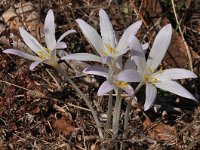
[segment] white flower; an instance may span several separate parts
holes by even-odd
[[[23,28],[19,28],[19,31],[21,36],[26,44],[37,56],[23,52],[19,50],[13,49],[9,49],[2,51],[5,53],[7,53],[17,55],[33,61],[35,61],[29,66],[30,70],[32,70],[40,63],[45,63],[54,67],[57,65],[58,57],[57,59],[56,53],[56,49],[60,49],[67,48],[67,47],[66,43],[60,41],[64,38],[64,37],[71,33],[75,32],[75,30],[70,30],[61,35],[59,39],[56,42],[55,36],[55,32],[54,15],[52,10],[49,10],[45,19],[44,29],[45,37],[45,43],[46,41],[47,48],[43,47],[36,39],[25,30]]]
[[[118,61],[117,59],[122,55],[127,52],[128,48],[128,39],[131,34],[135,35],[139,29],[142,23],[141,21],[136,21],[138,22],[134,23],[127,28],[119,41],[117,41],[111,22],[108,16],[104,10],[100,9],[99,13],[100,21],[100,27],[101,37],[98,33],[94,28],[81,19],[77,19],[76,21],[78,24],[87,40],[97,52],[99,55],[90,54],[86,53],[82,53],[70,54],[61,58],[62,59],[68,60],[72,59],[82,61],[94,61],[99,62],[105,64],[107,61],[107,59],[115,59],[113,60]]]
[[[109,72],[107,68],[98,66],[94,66],[86,68],[83,72],[89,74],[101,76],[106,78],[107,80],[103,82],[99,89],[97,93],[98,96],[101,96],[105,94],[114,89],[115,90],[120,88],[120,89],[124,90],[127,94],[132,95],[134,94],[134,90],[133,89],[128,83],[129,82],[138,82],[140,81],[140,77],[138,75],[137,71],[132,69],[127,69],[122,71],[117,74],[114,74],[114,75],[107,73]]]
[[[143,49],[139,41],[135,36],[131,36],[130,39],[130,47],[132,47],[131,53],[132,57],[136,64],[141,78],[141,82],[142,82],[147,85],[146,86],[146,98],[144,108],[145,111],[148,110],[153,103],[155,99],[157,94],[157,90],[156,87],[161,89],[178,95],[187,98],[191,99],[196,100],[194,96],[190,93],[182,86],[178,83],[172,80],[191,78],[197,78],[197,76],[192,72],[188,70],[184,69],[175,68],[163,70],[161,69],[157,70],[157,69],[163,58],[169,46],[172,34],[172,28],[170,24],[168,24],[161,29],[157,35],[152,46],[148,59],[146,61]]]

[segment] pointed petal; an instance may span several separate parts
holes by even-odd
[[[147,50],[149,47],[149,43],[146,43],[142,45],[143,50]]]
[[[71,60],[86,61],[91,61],[100,62],[101,64],[102,60],[101,62],[101,57],[98,56],[93,54],[87,53],[76,53],[74,54],[69,54],[61,58],[61,60]]]
[[[167,69],[162,72],[163,73],[158,74],[156,78],[160,81],[171,80],[183,79],[188,78],[197,78],[197,76],[194,72],[184,69],[177,68],[173,68],[171,69]]]
[[[47,14],[46,18],[45,19],[44,27],[45,39],[46,44],[48,49],[53,50],[56,46],[55,31],[55,27],[54,20],[55,22],[53,11],[50,9]]]
[[[142,75],[145,75],[147,72],[147,66],[145,57],[143,49],[141,43],[140,45],[140,41],[133,35],[134,36],[130,36],[129,41],[129,45],[131,49],[131,57],[134,61],[136,64],[139,71]]]
[[[104,67],[98,66],[92,66],[90,67],[89,67],[84,70],[83,69],[83,73],[94,75],[102,76],[103,77],[107,78],[108,76],[108,69]]]
[[[163,81],[161,82],[155,83],[154,85],[159,88],[163,90],[168,91],[170,92],[186,98],[191,99],[196,101],[196,98],[188,91],[181,85],[178,83],[174,81]]]
[[[26,53],[19,50],[13,49],[6,49],[8,50],[4,50],[3,53],[12,54],[25,58],[30,60],[35,61],[41,60],[39,57],[31,55],[31,54]]]
[[[120,40],[119,41],[119,42],[116,49],[117,55],[118,56],[122,55],[127,52],[128,48],[127,50],[128,46],[128,42],[127,42],[129,38],[130,35],[135,35],[139,29],[142,23],[142,21],[138,21],[134,23],[127,28],[123,34]]]
[[[150,68],[151,66],[153,72],[154,71],[155,71],[160,64],[169,46],[171,40],[172,32],[172,28],[171,24],[168,24],[162,28],[157,35],[152,46],[147,62],[147,67]]]
[[[81,19],[76,19],[76,21],[79,25],[79,26],[81,29],[85,37],[90,44],[90,45],[94,47],[94,49],[100,54],[98,55],[102,55],[101,51],[104,50],[104,46],[101,38],[95,29],[88,24],[84,21]]]
[[[100,28],[102,39],[104,44],[110,45],[111,47],[115,48],[115,44],[116,40],[113,28],[110,20],[106,12],[102,9],[101,8],[99,12],[100,22]]]
[[[63,57],[69,54],[65,51],[61,49],[56,51],[58,52],[57,53],[59,57]]]
[[[141,81],[141,78],[139,76],[137,71],[132,69],[128,69],[130,70],[125,70],[119,73],[116,78],[117,78],[118,81],[135,82],[137,82]]]
[[[56,49],[63,49],[67,48],[67,46],[65,42],[61,42],[57,44],[55,48]]]
[[[132,86],[129,85],[125,88],[121,88],[130,96],[134,94],[134,90],[133,90]]]
[[[43,60],[39,60],[41,61],[36,61],[31,64],[29,68],[31,70],[32,70],[39,64],[43,62]]]
[[[142,45],[143,51],[144,49],[144,53],[145,55],[149,47],[149,43],[146,43]]]
[[[108,81],[104,81],[100,87],[97,93],[98,96],[101,96],[109,92],[115,88],[115,86]]]
[[[157,89],[151,84],[146,84],[146,98],[144,106],[144,111],[147,111],[152,105],[155,100],[157,93]]]
[[[42,50],[45,54],[46,52],[46,51],[42,45],[31,35],[25,30],[23,28],[19,28],[19,31],[21,36],[28,47],[37,54],[38,52],[38,51]]]
[[[58,46],[58,44],[62,41],[64,37],[72,33],[75,33],[77,31],[75,30],[69,30],[67,31],[61,35],[57,41],[56,46]]]

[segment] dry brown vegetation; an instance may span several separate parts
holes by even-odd
[[[94,52],[82,34],[75,21],[78,17],[83,19],[97,29],[99,29],[98,14],[100,8],[105,9],[108,14],[117,33],[117,35],[121,35],[126,27],[137,20],[143,19],[143,25],[137,36],[144,42],[148,41],[152,42],[156,34],[162,26],[168,23],[172,24],[174,29],[173,36],[169,50],[162,64],[164,68],[177,67],[186,68],[192,70],[199,76],[200,72],[200,5],[199,0],[171,0],[167,1],[163,0],[107,0],[103,1],[93,0],[34,0],[30,1],[6,0],[1,0],[0,3],[0,111],[0,149],[6,150],[29,149],[45,150],[48,149],[88,149],[97,150],[103,147],[106,149],[115,149],[120,147],[123,149],[144,150],[148,149],[165,150],[195,150],[200,149],[200,108],[198,103],[164,92],[160,91],[153,107],[147,112],[143,112],[144,96],[138,92],[138,103],[132,104],[131,119],[129,123],[128,138],[124,139],[122,135],[124,131],[122,130],[123,122],[120,122],[119,138],[113,140],[109,137],[103,141],[99,139],[94,120],[90,111],[82,99],[71,86],[58,75],[55,70],[50,67],[41,65],[33,71],[29,70],[30,61],[16,56],[3,54],[2,51],[12,47],[26,51],[27,48],[19,35],[18,29],[21,25],[25,28],[40,41],[44,43],[43,26],[44,19],[48,10],[52,9],[54,12],[57,26],[56,31],[57,38],[65,31],[73,28],[77,30],[78,32],[65,38],[68,46],[67,53],[82,52]],[[101,78],[86,76],[81,74],[82,69],[89,65],[88,63],[76,62],[72,61],[67,64],[61,62],[71,77],[77,84],[89,97],[103,125],[105,121],[103,117],[107,109],[107,101],[108,97],[101,98],[96,96],[98,85],[102,82]],[[194,80],[180,81],[195,97],[199,98],[200,94],[200,78]],[[122,116],[126,105],[125,100],[122,106]],[[113,132],[104,130],[110,135]]]

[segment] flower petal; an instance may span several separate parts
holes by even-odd
[[[118,56],[120,56],[127,52],[128,48],[127,50],[128,46],[128,42],[127,42],[129,38],[130,35],[135,35],[139,29],[142,23],[142,21],[138,21],[134,23],[127,28],[123,34],[120,40],[119,41],[119,42],[116,49],[117,55]]]
[[[154,85],[159,88],[163,90],[168,91],[172,93],[176,94],[183,97],[191,99],[196,101],[196,98],[188,91],[181,85],[178,83],[174,81],[164,81],[156,83]]]
[[[102,62],[101,57],[98,56],[93,54],[87,53],[77,53],[73,54],[69,54],[61,58],[61,60],[72,60],[85,61],[89,61]]]
[[[152,105],[155,100],[157,94],[157,90],[152,84],[148,84],[147,82],[146,87],[146,98],[144,106],[144,111],[147,111]]]
[[[38,60],[40,61],[36,61],[32,63],[29,67],[30,70],[32,70],[39,64],[43,62],[43,60]]]
[[[103,42],[100,36],[94,28],[81,19],[76,19],[76,21],[79,25],[79,26],[81,29],[85,37],[90,44],[90,45],[94,47],[94,49],[98,52],[100,56],[102,55],[101,51],[105,49],[104,48]]]
[[[126,88],[121,88],[130,96],[134,94],[134,90],[133,90],[132,86],[128,85],[127,86]]]
[[[47,14],[46,18],[45,19],[44,27],[45,39],[46,44],[48,49],[53,50],[56,46],[55,31],[55,25],[54,20],[55,22],[53,11],[50,9]]]
[[[115,48],[116,40],[116,39],[112,25],[110,20],[106,12],[102,9],[101,8],[99,12],[100,22],[100,29],[102,38],[103,44],[106,44],[112,47],[113,48]]]
[[[125,64],[124,66],[124,70],[132,69],[136,70],[136,65],[134,61],[135,60],[128,59]]]
[[[147,62],[147,66],[148,68],[152,68],[152,71],[155,71],[160,64],[169,46],[171,40],[172,32],[172,28],[171,24],[168,24],[166,25],[160,30],[155,39],[150,52]]]
[[[197,76],[194,72],[184,69],[177,68],[173,68],[171,69],[167,69],[165,70],[161,73],[156,76],[156,77],[159,81],[172,80],[182,79],[189,78],[197,78]]]
[[[83,69],[83,73],[95,75],[101,76],[107,78],[108,76],[108,69],[104,67],[98,66],[93,66],[89,67],[84,70]]]
[[[19,50],[13,49],[6,49],[8,50],[4,50],[3,53],[12,54],[25,58],[30,60],[35,61],[41,60],[39,57],[31,55],[31,54],[26,53]]]
[[[144,49],[144,53],[145,55],[149,47],[149,43],[146,43],[142,45],[143,51]]]
[[[57,41],[56,46],[57,47],[59,43],[63,40],[64,37],[72,33],[75,33],[77,31],[75,30],[69,30],[67,31],[61,35]]]
[[[138,82],[142,80],[141,79],[139,76],[137,71],[132,69],[128,69],[130,70],[124,70],[119,73],[116,78],[118,81],[134,82]]]
[[[56,49],[63,49],[67,48],[67,46],[65,42],[61,42],[57,44],[55,48]]]
[[[113,58],[110,56],[102,56],[101,58],[102,64],[106,64],[107,62],[112,60]]]
[[[97,93],[98,96],[101,96],[109,92],[115,88],[115,86],[108,81],[104,81],[100,87]]]
[[[46,51],[42,45],[31,35],[25,30],[24,29],[20,27],[19,30],[21,36],[28,47],[37,54],[38,54],[38,52],[42,50],[45,54],[46,52]]]
[[[129,45],[131,49],[130,51],[131,53],[131,57],[134,61],[136,64],[139,71],[142,75],[143,77],[147,72],[147,66],[145,57],[143,49],[141,43],[140,45],[140,41],[133,35],[133,36],[131,35],[129,39]]]

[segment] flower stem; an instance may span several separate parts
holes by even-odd
[[[112,124],[113,128],[113,139],[117,138],[118,134],[119,126],[120,113],[121,109],[121,89],[117,89],[117,95],[114,109],[113,118],[113,126]]]
[[[106,124],[106,128],[108,131],[111,127],[111,122],[112,112],[112,108],[113,94],[112,96],[113,92],[114,91],[110,91],[109,94],[108,104],[107,117]]]
[[[94,119],[97,126],[97,129],[99,133],[100,138],[104,139],[103,132],[101,128],[101,124],[94,109],[93,108],[93,107],[89,101],[88,99],[79,88],[71,79],[64,71],[60,66],[58,66],[54,69],[58,70],[56,71],[61,74],[73,87],[77,92],[83,99],[88,107],[90,109]]]
[[[144,83],[142,82],[140,82],[138,86],[136,88],[133,95],[131,96],[127,104],[127,105],[124,117],[124,129],[125,133],[124,134],[124,138],[128,137],[127,136],[128,123],[129,119],[129,115],[131,108],[131,103],[137,93]]]

